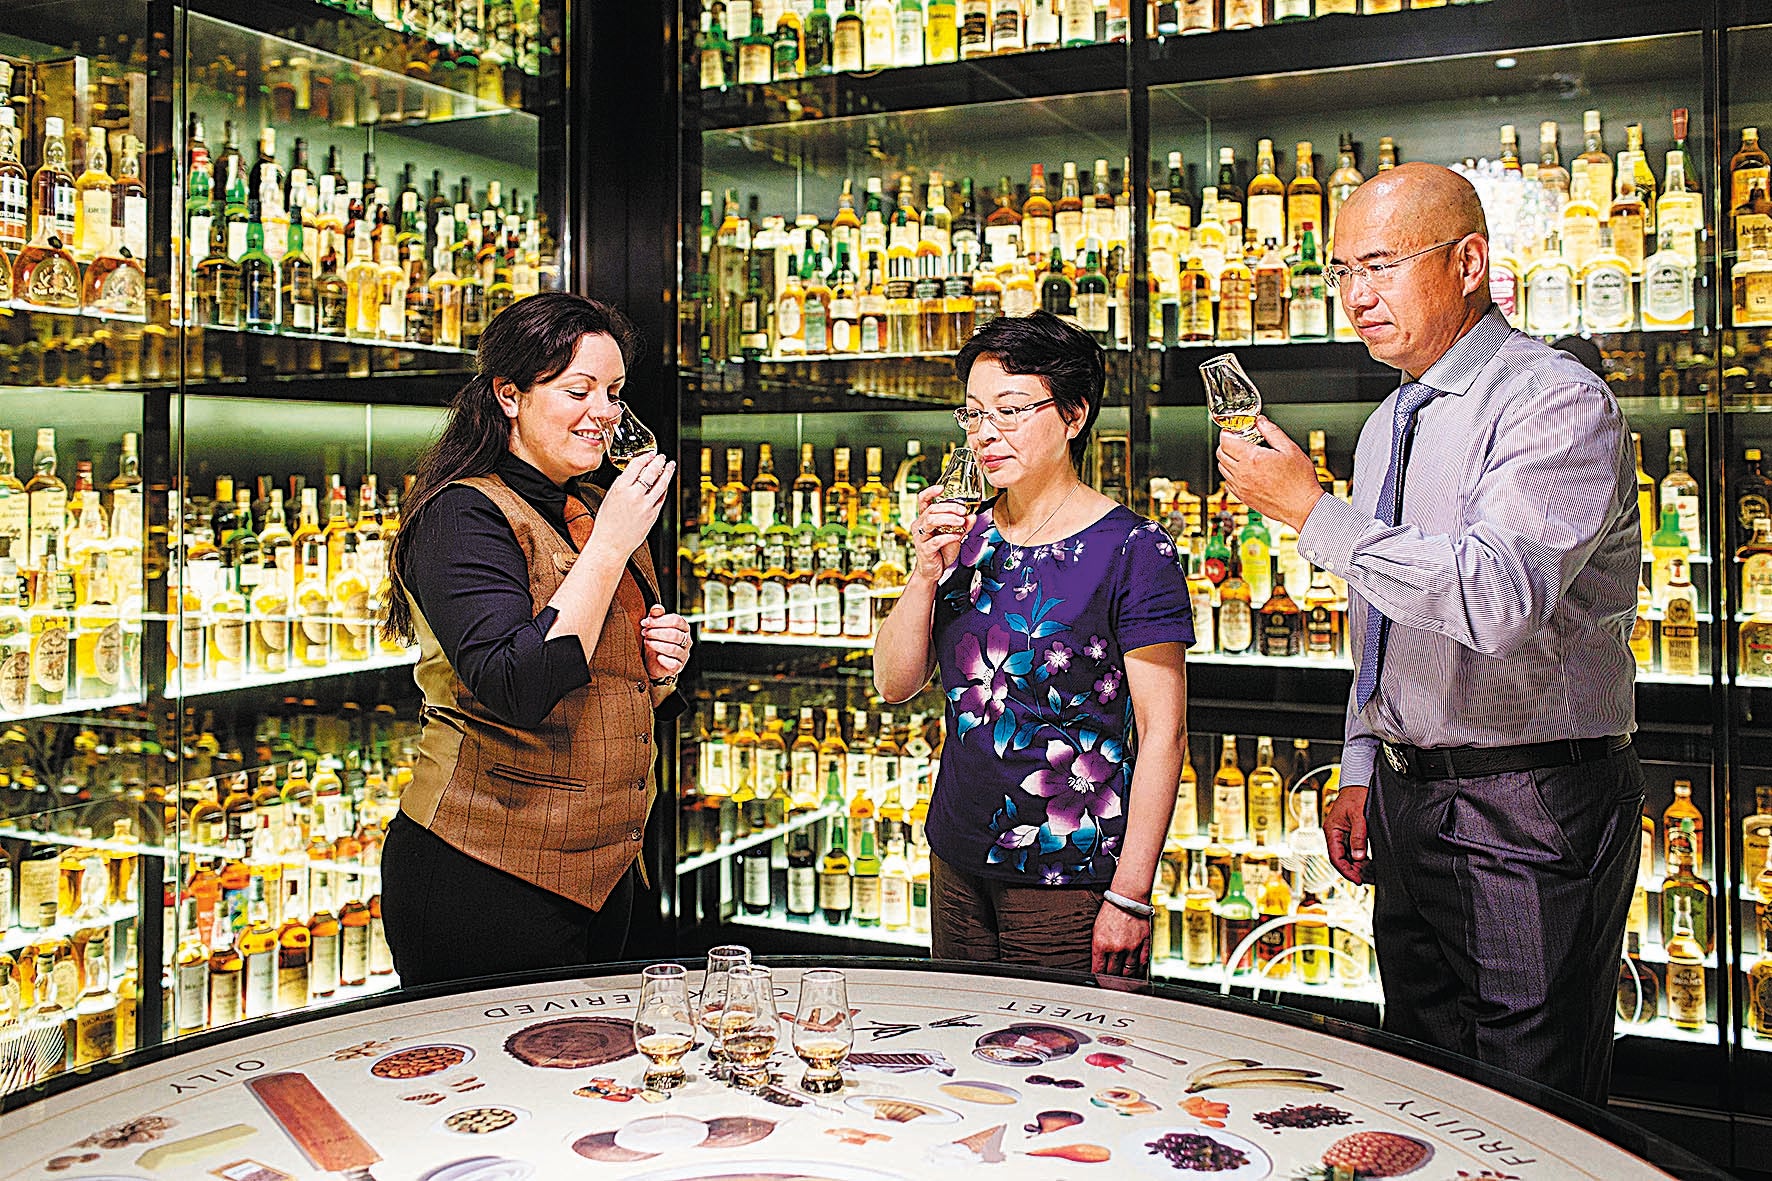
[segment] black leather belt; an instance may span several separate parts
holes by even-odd
[[[1397,775],[1425,781],[1467,778],[1568,766],[1603,759],[1631,747],[1630,735],[1574,740],[1563,740],[1498,748],[1467,747],[1428,749],[1380,741],[1381,751],[1387,765]]]

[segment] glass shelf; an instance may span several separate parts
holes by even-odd
[[[720,644],[743,644],[861,651],[872,650],[875,644],[875,638],[834,637],[786,635],[741,635],[726,633],[701,631],[697,635],[698,642]]]
[[[1381,1004],[1383,999],[1380,987],[1370,980],[1354,983],[1337,981],[1327,985],[1313,985],[1291,976],[1261,976],[1256,972],[1242,971],[1232,978],[1232,988],[1250,988],[1260,991],[1322,998],[1375,1005]],[[1191,968],[1181,960],[1165,959],[1152,962],[1151,975],[1159,979],[1175,979],[1220,988],[1224,981],[1224,968],[1218,964]]]
[[[176,669],[169,674],[168,694],[180,694],[187,699],[251,688],[288,684],[347,676],[359,673],[413,667],[418,661],[418,651],[414,649],[398,654],[378,652],[365,660],[352,662],[334,662],[323,666],[294,668],[279,673],[246,673],[236,680],[227,681],[205,680],[183,685]]]
[[[836,806],[826,806],[805,814],[783,824],[765,829],[721,845],[718,849],[686,858],[677,864],[676,873],[681,876],[726,860],[748,849],[773,842],[778,838],[811,826],[842,813]]]
[[[697,121],[702,128],[735,131],[854,117],[1070,95],[1079,92],[1112,90],[1124,84],[1127,52],[1123,44],[1093,44],[988,55],[953,62],[892,67],[777,80],[766,83],[700,89],[698,62],[691,87]],[[726,31],[734,41],[742,34]]]
[[[773,908],[769,914],[753,915],[739,910],[724,921],[736,926],[818,935],[889,944],[920,949],[927,954],[931,946],[929,934],[908,929],[888,929],[882,925],[865,927],[852,922],[832,924],[816,913],[806,922],[791,921],[781,912]]]
[[[474,75],[452,68],[439,74],[460,85],[445,85],[415,75],[430,72],[429,63],[400,52],[394,44],[378,55],[383,64],[360,61],[195,12],[188,25],[193,65],[192,82],[197,88],[232,95],[236,72],[243,67],[261,77],[282,125],[313,119],[344,127],[444,122],[524,114],[499,98],[476,92]]]
[[[81,930],[135,920],[140,912],[134,904],[117,904],[106,908],[102,915],[85,919],[58,916],[56,923],[47,929],[36,928],[26,929],[15,925],[0,936],[0,952],[9,953],[37,944],[71,937]],[[0,832],[0,836],[10,836],[10,833]]]
[[[60,703],[29,706],[15,713],[0,712],[0,722],[12,722],[32,719],[57,717],[86,712],[96,712],[121,707],[140,705],[145,701],[144,695],[140,690],[96,698],[71,698]]]

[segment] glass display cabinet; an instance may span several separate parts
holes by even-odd
[[[679,741],[677,911],[684,929],[739,927],[747,939],[798,949],[861,944],[927,948],[927,857],[920,826],[944,740],[940,689],[893,708],[872,697],[868,642],[904,577],[906,509],[954,443],[952,353],[980,322],[1042,306],[1074,317],[1110,350],[1110,387],[1085,476],[1106,493],[1160,521],[1189,558],[1199,641],[1189,655],[1191,755],[1159,876],[1156,974],[1373,1020],[1378,992],[1367,941],[1369,901],[1336,881],[1305,880],[1299,866],[1338,782],[1343,709],[1353,676],[1343,629],[1345,590],[1298,558],[1295,536],[1238,505],[1219,483],[1198,364],[1230,349],[1260,385],[1271,417],[1314,454],[1326,490],[1344,496],[1359,427],[1398,378],[1369,358],[1321,277],[1340,203],[1368,175],[1411,159],[1459,167],[1481,192],[1494,246],[1493,293],[1513,324],[1543,339],[1584,338],[1638,435],[1644,562],[1637,627],[1639,748],[1648,780],[1639,889],[1620,963],[1618,1091],[1665,1098],[1677,1077],[1683,1105],[1724,1109],[1735,1085],[1724,1064],[1747,1049],[1754,893],[1739,880],[1736,831],[1765,848],[1753,807],[1752,694],[1737,657],[1758,650],[1737,589],[1756,543],[1733,523],[1741,457],[1764,367],[1741,307],[1757,307],[1761,261],[1730,236],[1772,208],[1746,192],[1765,158],[1740,145],[1763,86],[1734,99],[1763,30],[1720,27],[1706,7],[1686,5],[1329,5],[1039,5],[978,24],[986,5],[867,5],[837,7],[691,3],[683,8],[681,206],[663,232],[681,245],[679,381],[684,470],[678,580],[700,626],[691,711]]]
[[[0,565],[0,745],[0,1096],[120,1052],[249,1018],[305,1009],[395,984],[379,916],[379,841],[409,773],[417,725],[412,652],[382,643],[376,625],[405,478],[472,364],[479,331],[505,305],[561,283],[564,4],[486,0],[434,5],[215,0],[52,3],[24,0],[0,13]]]

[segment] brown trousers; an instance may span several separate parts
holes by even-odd
[[[1010,885],[998,879],[966,873],[937,858],[931,858],[932,951],[934,958],[1010,964],[1086,973],[1090,971],[1093,928],[1103,901],[1103,890],[1086,887],[1027,887]]]

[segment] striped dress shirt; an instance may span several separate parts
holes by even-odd
[[[1624,734],[1635,730],[1634,659],[1628,647],[1641,575],[1641,537],[1629,427],[1606,384],[1572,358],[1516,331],[1493,308],[1419,379],[1442,393],[1420,410],[1404,476],[1401,523],[1393,528],[1378,520],[1376,501],[1390,458],[1394,394],[1367,420],[1357,445],[1351,503],[1323,496],[1299,532],[1300,553],[1348,583],[1350,653],[1358,667],[1368,611],[1376,608],[1392,621],[1376,693],[1362,712],[1350,691],[1341,779],[1348,785],[1371,785],[1380,740],[1422,747],[1493,747]]]

